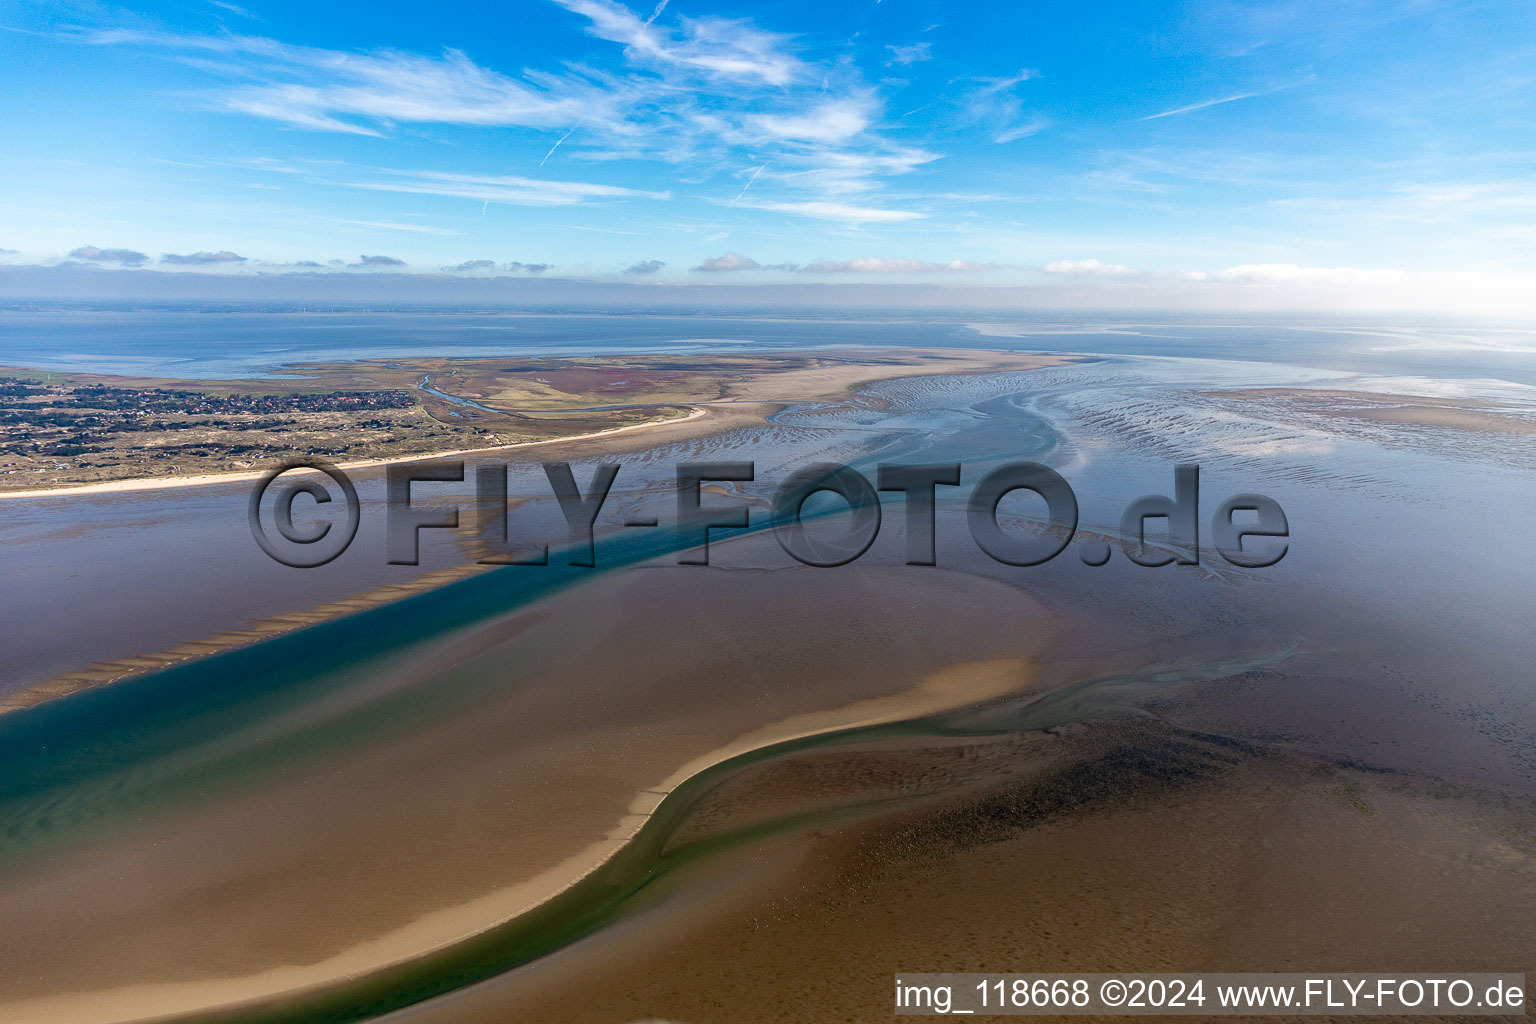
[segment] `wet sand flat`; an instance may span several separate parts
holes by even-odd
[[[767,837],[728,843],[683,864],[627,917],[594,936],[522,969],[390,1016],[391,1024],[459,1024],[497,1019],[616,1024],[631,1021],[876,1021],[890,1017],[892,977],[904,971],[1049,972],[1300,971],[1515,970],[1529,968],[1527,909],[1536,898],[1536,857],[1526,805],[1524,838],[1509,833],[1508,806],[1490,814],[1487,794],[1448,791],[1422,780],[1361,772],[1342,765],[1225,744],[1143,723],[1078,727],[988,743],[959,741],[876,745],[793,755],[722,785],[676,842],[707,849],[711,839],[793,808],[863,806],[863,815],[781,827]]]
[[[1513,415],[1507,410],[1490,407],[1493,403],[1470,399],[1443,398],[1343,389],[1292,389],[1275,388],[1233,390],[1216,393],[1222,398],[1279,403],[1295,410],[1342,420],[1356,420],[1499,435],[1522,436],[1536,434],[1536,418],[1529,418],[1535,409],[1528,406],[1522,410],[1526,416]]]
[[[0,665],[0,713],[247,644],[298,625],[320,621],[456,579],[473,568],[469,550],[418,570],[383,565],[383,553],[369,554],[376,564],[363,565],[357,553],[374,546],[368,522],[348,557],[321,570],[302,572],[274,566],[256,549],[244,524],[245,488],[265,471],[178,478],[121,480],[53,490],[0,493],[10,526],[9,553],[41,578],[50,578],[56,561],[88,563],[62,584],[73,594],[68,602],[45,595],[58,614],[34,614],[23,599],[14,610],[25,624],[36,664]],[[841,399],[860,384],[899,377],[1045,368],[1072,361],[1069,357],[994,352],[848,349],[825,354],[825,366],[771,373],[734,383],[722,402],[691,406],[685,416],[575,437],[468,451],[438,453],[438,457],[467,457],[527,464],[542,460],[620,459],[668,449],[709,451],[712,439],[765,426],[769,417],[796,400]],[[129,572],[161,576],[152,617],[136,604],[130,629],[125,616],[107,612],[130,599],[116,581],[120,559]],[[382,489],[383,466],[432,457],[417,454],[343,464],[365,497]],[[239,587],[217,586],[208,567],[242,583]],[[166,543],[173,528],[177,543]]]
[[[1357,444],[1338,466],[1395,499],[1391,529],[1353,492],[1272,472],[1285,458],[1211,455],[1205,498],[1252,488],[1279,496],[1296,524],[1296,549],[1275,572],[1133,566],[1117,552],[1103,568],[1068,557],[1027,570],[985,563],[954,508],[940,512],[941,571],[902,567],[898,532],[856,565],[822,573],[749,556],[704,571],[646,564],[485,619],[453,598],[499,577],[483,573],[411,606],[467,612],[411,646],[356,647],[357,663],[303,689],[269,677],[272,699],[193,721],[183,744],[15,816],[0,911],[19,924],[0,953],[1,1018],[92,1020],[207,1007],[281,991],[273,1006],[302,1016],[334,984],[471,935],[549,894],[581,927],[526,914],[555,938],[482,983],[462,958],[424,982],[401,965],[376,973],[446,994],[398,1012],[397,1020],[884,1020],[895,970],[1526,969],[1533,870],[1526,579],[1482,552],[1425,552],[1419,565],[1384,556],[1445,517],[1391,483],[1401,449]],[[1136,423],[1111,422],[1114,438],[1066,429],[1125,398],[1170,437],[1209,392],[1160,387],[1103,363],[1044,371],[1054,394],[1014,381],[926,379],[786,413],[778,402],[724,405],[758,426],[698,444],[686,457],[748,457],[775,434],[829,437],[826,447],[781,449],[780,458],[906,455],[1045,459],[1082,484],[1085,540],[1105,539],[1106,498],[1166,489],[1173,449],[1116,458]],[[581,916],[587,869],[608,855],[640,870],[618,901]],[[230,655],[304,649],[301,638],[336,636],[364,611]],[[108,702],[138,692],[131,680],[79,698]],[[574,445],[598,457],[642,434]],[[1246,442],[1259,418],[1217,422]],[[828,729],[889,722],[851,737]],[[69,710],[65,700],[8,719]]]
[[[662,568],[619,572],[441,644],[322,703],[298,707],[232,743],[252,743],[345,720],[369,704],[415,688],[439,688],[442,706],[389,737],[321,756],[254,789],[188,803],[126,824],[99,840],[83,840],[9,875],[0,894],[6,920],[3,965],[6,1020],[111,1020],[193,1010],[322,982],[438,947],[507,918],[563,887],[622,844],[675,783],[725,755],[784,738],[857,724],[908,718],[1025,689],[1048,624],[1042,610],[1014,587],[957,574],[876,568],[822,575],[794,570],[692,571]],[[944,637],[923,627],[942,621],[968,624]]]

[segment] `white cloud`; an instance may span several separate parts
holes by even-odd
[[[1459,212],[1474,212],[1536,209],[1536,182],[1529,179],[1516,179],[1508,181],[1486,181],[1471,183],[1437,184],[1415,184],[1404,186],[1397,191],[1406,201],[1419,204],[1426,208],[1440,210],[1454,209]]]
[[[768,168],[765,176],[788,186],[818,193],[827,196],[869,192],[883,186],[883,176],[907,174],[942,157],[938,154],[918,149],[895,148],[879,152],[858,152],[843,150],[825,150],[808,155],[802,154],[786,158],[787,168]]]
[[[973,124],[989,127],[994,143],[1003,144],[1035,134],[1049,126],[1049,121],[1041,115],[1024,117],[1022,99],[1014,93],[1014,87],[1039,77],[1038,71],[1025,68],[1008,77],[975,79],[981,84],[967,98],[965,108],[967,119]]]
[[[781,140],[820,143],[835,143],[842,142],[865,130],[871,122],[872,102],[868,95],[827,101],[801,113],[789,115],[758,115],[747,118],[746,127],[750,133]]]
[[[1059,274],[1101,276],[1127,276],[1141,273],[1136,269],[1128,266],[1104,263],[1097,259],[1091,258],[1084,260],[1055,260],[1044,265],[1044,271],[1051,274]]]
[[[108,31],[87,37],[97,44],[135,44],[216,53],[226,58],[225,73],[257,81],[213,93],[213,106],[310,129],[379,136],[378,123],[443,123],[491,126],[568,127],[573,124],[605,124],[618,120],[622,97],[596,83],[570,76],[523,83],[478,65],[460,51],[449,49],[438,58],[393,51],[358,53],[297,46],[262,37],[177,35],[132,31]]]
[[[932,60],[931,43],[927,42],[919,42],[914,44],[900,45],[889,45],[885,48],[891,52],[891,57],[887,63],[887,67],[893,64],[905,66],[926,61]]]
[[[892,223],[924,218],[926,214],[913,211],[865,207],[830,201],[812,201],[794,202],[759,200],[741,200],[738,205],[755,209],[788,213],[813,218],[850,224],[881,223]]]
[[[337,218],[330,218],[337,223],[409,232],[448,236],[460,235],[461,232],[431,226],[410,224],[386,221],[357,220]]]
[[[992,140],[996,143],[1004,144],[1037,134],[1050,126],[1050,122],[1042,117],[1029,120],[1018,122],[995,133]]]
[[[553,0],[580,18],[588,34],[623,47],[612,67],[569,62],[510,74],[482,65],[457,48],[430,55],[386,50],[359,52],[300,46],[252,35],[213,36],[118,30],[83,35],[86,42],[162,49],[213,77],[201,98],[209,107],[315,131],[389,137],[405,124],[532,128],[549,134],[530,143],[532,158],[618,162],[645,159],[687,165],[706,182],[725,169],[772,167],[753,188],[754,198],[782,205],[757,207],[849,223],[890,222],[922,216],[850,202],[883,187],[886,178],[912,172],[939,155],[891,142],[878,133],[881,99],[850,62],[808,62],[795,52],[795,39],[736,19],[679,17],[664,3],[644,18],[617,0]],[[590,200],[601,193],[513,178],[462,180],[422,176],[408,183],[386,180],[350,182],[362,188],[464,195],[485,200],[542,205]],[[661,194],[634,191],[608,191],[608,197]]]
[[[713,272],[720,272],[743,271],[765,269],[756,261],[733,252],[727,252],[721,256],[705,259],[697,266],[691,269],[696,271]]]
[[[227,0],[207,0],[212,5],[245,18],[256,20],[262,20],[247,10]]]
[[[920,273],[943,272],[977,272],[997,269],[995,264],[956,260],[941,263],[929,262],[911,258],[860,257],[838,262],[824,260],[811,263],[802,269],[807,273]]]
[[[1380,269],[1359,269],[1348,267],[1308,267],[1291,264],[1251,264],[1230,267],[1208,274],[1197,272],[1192,277],[1197,280],[1208,279],[1225,282],[1266,285],[1287,284],[1342,286],[1387,283],[1403,279],[1403,272]]]
[[[366,190],[452,196],[489,202],[530,206],[570,206],[597,200],[638,198],[669,199],[670,194],[600,184],[532,179],[514,176],[483,176],[443,172],[386,170],[378,172],[393,177],[343,182],[349,186]]]
[[[980,78],[975,80],[983,84],[982,92],[1000,92],[1027,81],[1040,77],[1040,73],[1033,69],[1023,68],[1013,75],[1000,78]]]
[[[682,66],[725,77],[755,79],[771,85],[783,85],[808,73],[804,63],[783,51],[787,38],[757,29],[749,22],[719,18],[683,19],[681,34],[668,31],[654,23],[665,4],[648,20],[642,21],[631,9],[610,0],[554,0],[558,4],[591,20],[590,34],[625,46],[631,58]]]
[[[228,250],[212,251],[205,250],[187,254],[163,253],[160,258],[161,264],[184,265],[203,265],[236,264],[247,262],[247,258]]]
[[[514,261],[498,264],[493,260],[480,258],[465,261],[455,265],[442,267],[445,272],[459,274],[482,275],[499,272],[522,273],[537,275],[551,269],[551,265],[545,263],[531,264],[518,261]]]
[[[732,251],[703,261],[695,271],[748,271],[740,276],[760,291],[762,304],[830,308],[851,303],[901,308],[1040,309],[1290,311],[1429,311],[1518,317],[1524,323],[1536,312],[1536,274],[1445,272],[1271,264],[1239,265],[1216,270],[1166,270],[1119,276],[1088,273],[1031,278],[1026,268],[997,266],[998,277],[971,280],[958,273],[935,280],[903,282],[903,276],[987,268],[964,261],[937,263],[903,258],[867,257],[836,263],[824,260],[801,268],[791,263],[764,264]],[[206,273],[206,268],[138,269],[143,280],[166,282],[163,293],[208,298],[235,298],[255,294],[240,285],[291,272],[332,281],[328,295],[358,297],[461,301],[469,294],[506,297],[519,294],[514,282],[554,269],[548,264],[502,263],[476,258],[446,269],[450,274],[416,274],[397,257],[373,255],[350,261],[228,264],[228,273]],[[106,286],[100,258],[94,266],[69,261],[0,265],[0,277],[12,285],[63,289],[79,297]],[[660,294],[644,284],[602,293],[616,302],[710,301],[711,286],[699,282]],[[1492,337],[1479,330],[1453,343],[1522,352],[1531,347],[1528,326]],[[1409,331],[1385,347],[1440,347],[1447,342]],[[439,286],[449,275],[484,284],[484,292],[442,291]],[[660,260],[637,264],[630,273],[641,276]],[[371,272],[383,272],[376,290],[366,283]],[[1018,278],[1001,278],[1006,271],[1025,271]],[[1021,330],[1015,323],[1002,332],[1011,336]],[[883,274],[890,283],[874,283]]]
[[[69,253],[69,258],[101,263],[117,263],[129,267],[139,266],[148,262],[149,258],[145,253],[125,248],[103,248],[92,245],[77,247]]]

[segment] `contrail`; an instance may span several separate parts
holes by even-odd
[[[755,181],[757,176],[767,167],[766,163],[757,167],[740,193],[728,205],[728,209],[734,206],[739,199],[743,197],[751,186]]]
[[[570,135],[574,133],[574,128],[572,128],[556,142],[546,154],[538,166],[542,167],[549,158]]]
[[[758,176],[768,166],[766,163],[756,168],[744,187],[740,193],[727,205],[726,209],[732,208],[746,193]],[[705,234],[714,228],[716,222],[712,221],[704,230]]]

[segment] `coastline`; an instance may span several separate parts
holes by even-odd
[[[1030,684],[1024,661],[952,662],[949,670],[929,673],[901,691],[789,717],[743,733],[674,770],[655,786],[631,789],[627,808],[604,838],[508,885],[463,902],[445,906],[321,958],[238,974],[74,990],[20,998],[6,1007],[8,1019],[89,1020],[112,1005],[112,1019],[228,1009],[253,1001],[282,1000],[415,960],[481,935],[546,904],[610,862],[635,839],[670,792],[721,762],[774,744],[859,726],[903,720],[1019,690]],[[768,397],[774,381],[751,381],[720,410],[695,406],[687,416],[534,443],[585,443],[601,450],[605,438],[625,432],[633,445],[647,445],[669,423],[681,437],[763,419],[764,412],[787,404],[785,399]],[[813,386],[785,390],[822,397],[843,393],[870,379],[928,375],[929,367],[904,361],[901,365],[839,367],[796,382]],[[228,483],[251,475],[221,474],[208,481],[177,480],[164,482],[167,488]],[[154,489],[125,481],[81,488],[95,493]],[[983,369],[975,363],[950,363],[938,372],[973,373]],[[214,649],[195,643],[180,660],[196,660]],[[433,457],[415,455],[386,460],[367,460],[371,466]],[[137,672],[151,672],[165,665],[141,657]],[[986,369],[1017,369],[1017,362],[1005,356]],[[233,637],[230,647],[261,641],[265,636]],[[300,612],[295,629],[319,621]],[[80,491],[61,489],[42,493],[46,498]],[[634,786],[655,774],[635,775]],[[338,617],[354,609],[337,609]]]
[[[248,618],[201,638],[154,650],[136,650],[123,657],[98,660],[0,695],[0,716],[165,668],[258,643],[274,637],[426,592],[495,568],[472,560],[423,573],[408,581],[386,583],[316,605]],[[654,441],[679,440],[761,421],[785,403],[746,400],[708,407],[698,406],[687,416],[649,422],[584,435],[457,452],[405,456],[395,459],[339,464],[341,469],[366,468],[425,459],[490,454],[534,445],[594,443],[622,434],[624,443],[644,445]],[[261,477],[256,473],[225,474],[203,481],[170,479],[163,489],[170,493],[189,486],[224,484]],[[97,495],[138,491],[151,493],[162,488],[113,486],[139,482],[123,481],[84,486]],[[75,488],[42,492],[41,497],[74,496]]]
[[[484,447],[371,458],[337,463],[338,470],[350,471],[432,459],[472,456],[615,437],[696,421],[723,407],[782,404],[831,399],[865,384],[893,378],[1028,370],[1065,364],[1084,357],[1068,355],[961,349],[950,350],[914,349],[899,351],[852,349],[826,353],[864,362],[844,362],[808,369],[795,369],[749,378],[731,384],[722,399],[658,403],[665,407],[690,409],[689,414],[565,436]],[[37,499],[164,490],[249,482],[262,478],[269,470],[238,470],[229,472],[186,476],[152,476],[0,492],[0,499]]]
[[[1080,357],[971,350],[940,351],[919,349],[901,353],[897,361],[881,350],[879,362],[846,362],[735,382],[721,401],[676,404],[691,409],[687,415],[563,437],[487,447],[351,461],[336,464],[344,472],[433,459],[488,455],[556,444],[579,445],[621,437],[626,446],[683,439],[763,421],[792,402],[836,399],[864,385],[892,378],[1017,371],[1061,365]],[[133,650],[122,656],[95,660],[0,696],[0,715],[261,641],[451,583],[486,568],[470,562],[427,573],[410,582],[388,584],[317,605],[246,619],[198,639],[155,650]],[[44,499],[100,496],[133,493],[172,493],[188,488],[236,484],[258,480],[271,469],[182,477],[149,477],[0,493],[0,499]],[[847,355],[873,358],[876,353],[859,349]]]
[[[250,470],[182,477],[143,477],[66,486],[6,492],[0,491],[0,499],[45,498],[169,489],[247,482],[262,478],[269,470]],[[705,406],[679,403],[676,407],[690,408],[690,412],[684,416],[650,421],[581,434],[478,448],[422,453],[339,463],[335,466],[342,471],[373,468],[425,460],[489,454],[493,452],[582,441],[692,421],[709,414]]]

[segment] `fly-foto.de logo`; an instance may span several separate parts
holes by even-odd
[[[880,535],[886,494],[904,517],[907,565],[935,566],[939,489],[962,488],[962,464],[881,464],[874,479],[847,465],[817,462],[791,474],[777,486],[766,519],[752,523],[751,504],[718,486],[757,481],[755,463],[749,461],[681,462],[675,468],[676,517],[671,526],[678,565],[709,565],[709,543],[717,532],[769,528],[788,555],[808,566],[835,567],[856,561]],[[508,498],[508,465],[484,462],[475,468],[472,525],[465,523],[461,504],[416,503],[414,485],[466,482],[464,460],[428,460],[386,468],[386,553],[390,564],[418,565],[421,530],[472,528],[486,549],[481,564],[550,565],[550,538],[520,537]],[[265,475],[249,497],[248,517],[255,540],[269,556],[286,565],[305,568],[327,564],[345,551],[357,534],[362,508],[355,485],[344,472],[322,460],[288,460]],[[1047,466],[1022,460],[991,468],[964,493],[966,525],[975,544],[992,559],[1011,566],[1036,566],[1054,559],[1071,544],[1078,530],[1078,501],[1068,481]],[[1117,540],[1126,557],[1140,566],[1198,565],[1201,551],[1199,466],[1188,464],[1175,467],[1172,497],[1156,494],[1140,497],[1124,508]],[[1241,493],[1221,499],[1210,518],[1210,541],[1221,558],[1236,567],[1259,568],[1276,565],[1289,550],[1290,525],[1280,503],[1261,494]],[[548,462],[542,468],[566,524],[564,565],[596,566],[594,532],[622,465],[598,463],[584,492],[568,462]],[[999,511],[1004,499],[1018,491],[1031,493],[1044,501],[1046,514],[1029,518],[1030,529],[1022,529]],[[1108,539],[1078,544],[1081,561],[1090,566],[1106,565],[1113,552]],[[839,498],[832,511],[847,511],[834,527],[824,499],[819,514],[805,512],[811,497],[826,492]],[[293,512],[302,497],[311,513],[340,512],[335,518],[296,524]],[[661,529],[659,517],[623,519],[624,528]],[[1160,528],[1167,541],[1150,543]]]

